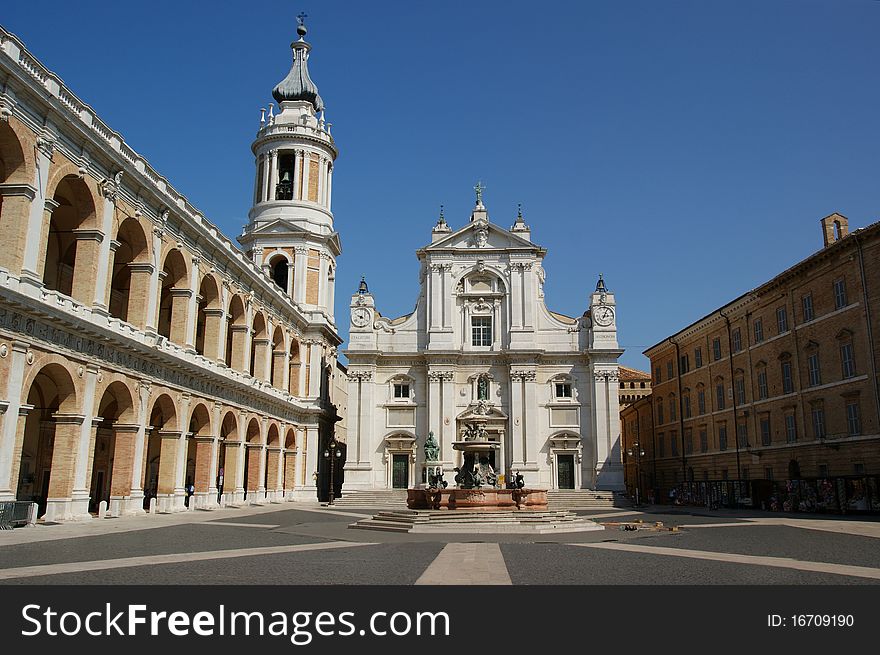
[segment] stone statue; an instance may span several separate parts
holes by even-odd
[[[488,380],[484,377],[480,377],[478,381],[477,394],[478,400],[488,400],[489,396],[488,385]]]
[[[424,446],[425,458],[426,461],[431,462],[439,461],[440,449],[438,444],[434,437],[433,432],[429,432]]]

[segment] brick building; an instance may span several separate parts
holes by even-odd
[[[624,451],[640,440],[642,493],[653,488],[661,499],[674,487],[686,501],[704,503],[711,497],[724,504],[742,504],[785,510],[880,510],[880,389],[878,381],[880,281],[880,222],[849,233],[847,218],[837,213],[821,219],[825,246],[806,259],[644,351],[651,361],[653,387],[650,399],[636,402],[622,413]],[[626,461],[628,486],[634,487],[634,462]]]
[[[332,399],[339,337],[333,318],[334,271],[340,247],[330,208],[332,171],[337,149],[323,118],[323,104],[305,68],[309,49],[301,24],[289,75],[273,91],[281,112],[261,118],[253,148],[256,176],[253,206],[239,248],[27,50],[17,37],[0,29],[0,301],[0,499],[34,501],[47,522],[90,517],[105,500],[111,516],[142,513],[152,506],[163,511],[316,498],[327,463],[319,454],[333,434],[337,416]]]

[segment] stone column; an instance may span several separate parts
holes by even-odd
[[[294,265],[294,292],[293,297],[294,301],[301,304],[305,304],[305,298],[307,282],[307,268],[308,248],[301,246],[296,246],[294,249],[295,254]]]
[[[519,371],[511,371],[510,375],[511,385],[511,400],[509,433],[511,442],[510,446],[511,468],[515,470],[525,468],[525,454],[523,415],[524,388],[523,377],[524,373]]]
[[[110,274],[109,268],[113,223],[115,212],[115,205],[122,177],[121,170],[112,180],[108,179],[101,184],[101,193],[103,198],[102,207],[102,224],[101,231],[103,235],[99,256],[97,260],[97,269],[94,300],[95,310],[107,312],[107,289],[109,288]]]
[[[143,488],[146,471],[146,453],[147,439],[146,430],[149,419],[148,410],[148,405],[151,387],[150,383],[142,381],[138,384],[138,400],[139,416],[138,429],[135,439],[133,465],[132,463],[131,497],[123,511],[127,514],[139,514],[144,513],[143,502],[144,493]]]
[[[310,351],[309,358],[309,372],[308,393],[309,397],[318,397],[320,394],[320,384],[322,364],[322,344],[316,341],[312,341],[309,347]]]
[[[246,450],[248,474],[246,482],[247,500],[248,504],[254,504],[257,499],[258,493],[262,485],[262,473],[261,468],[262,452],[263,444],[253,443],[246,443]],[[258,499],[262,500],[262,496]]]
[[[441,371],[429,370],[427,374],[427,389],[428,393],[427,404],[428,431],[433,433],[435,437],[441,445],[441,460],[443,457],[443,451],[441,435],[442,429],[442,416],[443,412],[441,396],[442,376]]]
[[[85,420],[85,415],[55,413],[53,417],[54,421],[54,441],[45,517],[46,522],[72,519],[71,503],[76,473],[75,469],[78,444]]]
[[[127,510],[126,506],[131,496],[132,490],[132,483],[136,458],[137,438],[141,426],[137,424],[114,424],[114,445],[111,477],[110,500],[108,514],[115,517],[124,515]]]
[[[0,501],[14,500],[17,492],[19,457],[16,457],[16,450],[20,453],[24,424],[28,406],[22,404],[21,398],[29,390],[23,389],[23,380],[26,363],[28,344],[14,339],[11,343],[11,359],[7,374],[4,397],[8,400],[0,436]]]
[[[146,331],[153,334],[157,333],[160,292],[161,256],[163,230],[159,228],[154,228],[153,233],[153,268],[150,280],[147,309]]]
[[[263,177],[261,181],[261,190],[260,203],[270,199],[269,190],[270,165],[270,161],[268,156],[264,154],[263,157],[264,166],[263,171]]]
[[[33,185],[36,191],[36,196],[30,207],[27,223],[24,257],[21,274],[22,282],[36,288],[42,288],[42,269],[43,263],[39,261],[39,256],[45,244],[51,212],[57,205],[56,201],[46,198],[49,167],[51,163],[54,150],[54,138],[47,134],[39,137],[37,141],[35,174]]]
[[[142,330],[147,327],[149,313],[151,289],[151,282],[155,268],[152,263],[128,263],[130,274],[130,288],[126,322]]]
[[[27,246],[28,233],[28,220],[34,204],[37,191],[31,185],[6,183],[0,183],[0,196],[2,200],[3,210],[0,214],[0,232],[7,240],[6,247],[0,249],[0,267],[16,274],[21,271]]]
[[[331,212],[332,200],[332,176],[333,170],[332,163],[328,163],[327,182],[326,205],[327,210]]]
[[[204,342],[203,353],[205,357],[213,361],[225,361],[221,347],[225,345],[223,337],[225,333],[224,327],[224,320],[225,314],[224,310],[219,308],[211,309],[204,310],[205,319]]]
[[[195,339],[197,323],[198,305],[199,275],[199,270],[200,258],[194,255],[191,260],[191,267],[189,285],[190,294],[187,305],[185,327],[185,339],[184,344],[188,352],[195,353]]]
[[[266,454],[266,461],[268,485],[267,493],[269,502],[276,502],[280,501],[279,492],[281,488],[281,481],[280,477],[281,473],[280,461],[281,451],[281,447],[268,447]]]
[[[109,238],[105,238],[99,231],[88,229],[76,229],[73,234],[76,241],[76,260],[74,266],[71,294],[72,299],[90,308],[95,301],[98,286],[95,267],[101,268],[100,260],[103,255],[103,249],[107,249],[109,259]],[[100,293],[103,301],[103,287]],[[106,261],[103,266],[106,274]],[[101,309],[106,310],[102,303]],[[106,240],[106,244],[102,245]]]
[[[101,421],[94,422],[97,400],[95,392],[99,370],[96,366],[90,364],[85,366],[83,373],[85,380],[83,391],[83,398],[82,411],[86,418],[82,423],[74,457],[74,484],[71,495],[71,511],[74,516],[80,518],[89,518],[89,501],[91,474],[91,461],[93,456],[97,425]]]
[[[538,469],[536,456],[539,436],[540,432],[538,426],[538,413],[536,375],[535,371],[526,371],[524,375],[524,398],[523,407],[525,428],[524,433],[524,445],[525,471],[537,473]],[[539,481],[535,477],[530,484],[535,484]]]
[[[157,495],[157,508],[160,513],[168,513],[176,511],[177,463],[181,440],[185,438],[180,430],[160,430],[158,434],[161,440]]]
[[[269,186],[269,193],[268,198],[270,201],[276,199],[277,173],[277,156],[278,152],[277,149],[272,149],[270,153]]]
[[[285,449],[284,454],[284,465],[283,486],[285,499],[291,499],[292,493],[298,485],[297,474],[297,450],[295,449]]]
[[[438,440],[441,446],[441,459],[444,463],[444,471],[451,471],[456,466],[455,459],[455,452],[451,444],[455,439],[456,418],[455,405],[455,390],[454,373],[450,371],[441,372],[441,395],[442,401],[441,434]]]
[[[170,292],[172,300],[172,311],[169,340],[174,343],[184,348],[190,339],[189,335],[190,323],[189,309],[193,294],[192,290],[188,288],[172,288]]]
[[[300,166],[302,159],[302,150],[294,150],[294,171],[292,183],[293,183],[293,190],[292,199],[297,200],[301,198],[300,190]]]
[[[305,451],[305,467],[307,473],[304,480],[304,490],[309,498],[313,499],[317,499],[317,492],[316,481],[313,474],[318,470],[318,427],[308,426],[305,431],[303,444]]]
[[[191,501],[195,503],[195,508],[204,508],[216,505],[217,492],[215,483],[216,477],[215,466],[218,437],[193,435],[191,438],[195,441],[196,445],[194,484],[194,495]]]
[[[310,197],[309,193],[310,173],[310,169],[311,157],[309,151],[303,151],[302,187],[302,200],[309,201]]]

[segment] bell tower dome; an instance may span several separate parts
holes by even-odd
[[[292,65],[287,75],[273,89],[272,94],[276,102],[261,110],[259,128],[252,148],[255,158],[255,179],[253,205],[249,213],[249,221],[238,239],[248,256],[270,276],[277,285],[305,310],[325,312],[332,321],[336,258],[342,253],[339,237],[334,228],[331,207],[333,166],[338,152],[324,114],[324,103],[307,69],[311,46],[306,40],[305,14],[298,17],[297,39],[291,43]]]

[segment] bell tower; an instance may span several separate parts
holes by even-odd
[[[325,313],[332,322],[333,311],[336,259],[342,252],[338,234],[334,229],[331,207],[333,166],[338,153],[324,113],[324,103],[307,69],[311,46],[305,39],[304,14],[299,14],[297,30],[298,39],[291,43],[292,63],[289,73],[271,92],[276,102],[261,110],[259,128],[252,148],[255,158],[255,179],[253,205],[249,213],[249,221],[238,239],[248,256],[265,271],[278,287],[305,310]]]

